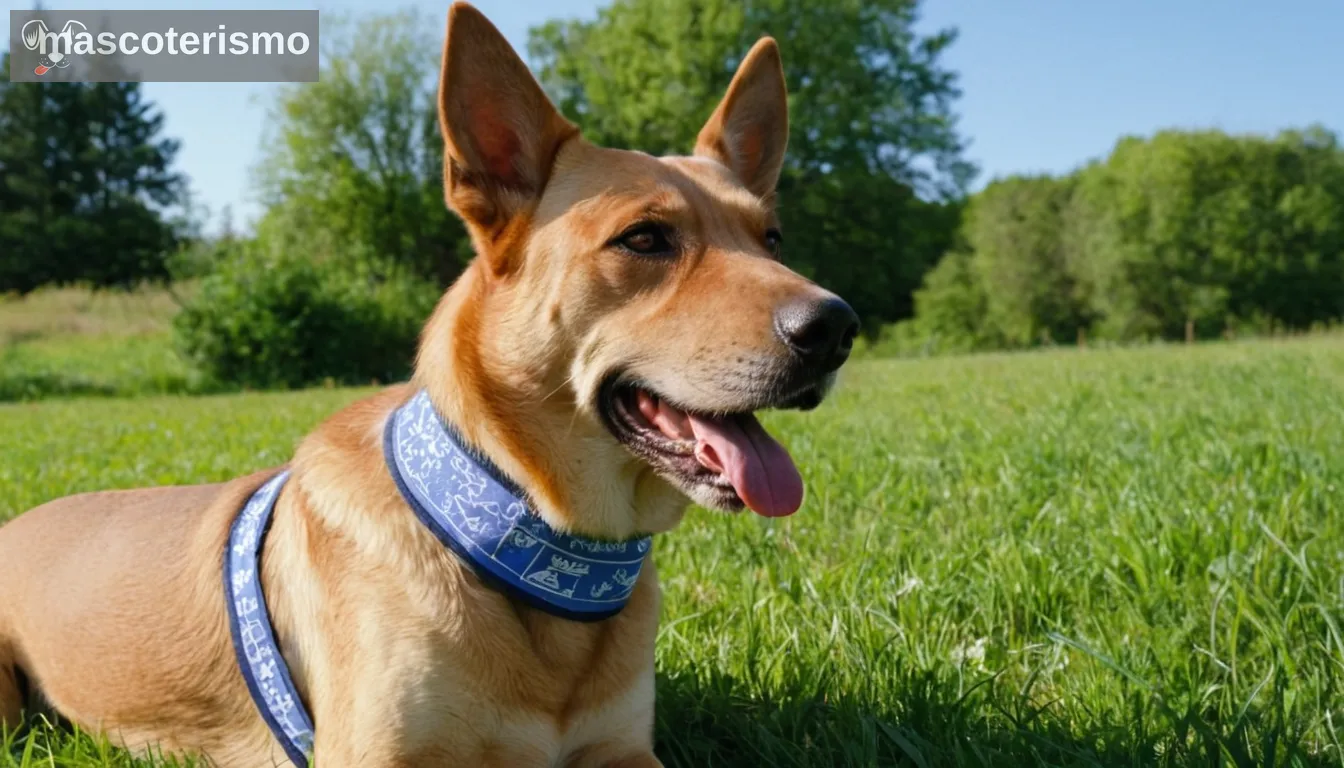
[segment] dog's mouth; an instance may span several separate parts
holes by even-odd
[[[804,490],[800,474],[787,450],[765,430],[751,411],[725,414],[707,414],[679,407],[645,386],[613,381],[603,388],[601,411],[609,430],[630,451],[646,461],[665,478],[681,487],[691,497],[704,505],[735,511],[745,506],[764,516],[777,517],[793,514],[801,505]],[[786,407],[813,407],[820,399],[820,392],[808,392],[782,405]]]

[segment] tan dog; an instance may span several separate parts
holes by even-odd
[[[296,452],[265,546],[262,579],[278,643],[316,726],[316,762],[326,766],[653,766],[654,651],[660,589],[650,562],[619,615],[593,624],[568,621],[521,604],[487,585],[413,516],[384,463],[380,439],[390,413],[423,387],[445,421],[524,489],[536,513],[553,528],[612,540],[665,531],[679,523],[688,498],[710,507],[788,515],[801,504],[802,484],[787,454],[750,415],[762,407],[815,407],[846,357],[858,323],[845,303],[782,266],[772,202],[787,140],[786,92],[776,44],[765,38],[752,49],[699,137],[694,156],[661,158],[591,146],[555,109],[499,32],[473,8],[459,3],[450,12],[440,91],[447,202],[466,220],[479,256],[445,296],[423,333],[414,381],[345,408],[307,437]],[[85,494],[51,502],[0,528],[0,720],[13,728],[34,692],[64,717],[133,747],[205,753],[218,766],[290,765],[248,694],[231,646],[219,571],[230,524],[248,497],[275,469],[224,484]]]

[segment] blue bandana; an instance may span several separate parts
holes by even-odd
[[[596,621],[612,617],[625,607],[652,542],[648,536],[625,541],[605,541],[556,532],[530,509],[524,493],[486,459],[465,446],[437,414],[427,393],[421,390],[389,418],[384,439],[384,452],[389,469],[408,505],[437,538],[471,565],[482,579],[519,600],[548,613],[577,621]]]
[[[224,583],[230,628],[236,657],[250,694],[264,719],[290,759],[297,766],[307,766],[313,749],[314,728],[294,685],[287,666],[278,648],[261,588],[260,571],[260,551],[271,521],[275,502],[290,473],[285,470],[260,487],[248,501],[232,524],[224,565]]]

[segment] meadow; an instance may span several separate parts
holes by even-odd
[[[127,291],[91,291],[83,287],[45,288],[22,297],[0,295],[0,401],[28,401],[57,396],[130,396],[147,394],[200,392],[212,388],[175,353],[170,324],[179,307],[176,298],[193,289],[191,285],[178,285],[172,292],[150,287]]]
[[[777,521],[692,510],[685,524],[654,544],[666,597],[658,647],[658,753],[669,766],[1078,765],[1340,765],[1344,701],[1344,338],[1325,336],[1307,339],[852,363],[833,399],[815,412],[771,414],[766,422],[791,449],[807,481],[808,498],[799,514]],[[0,522],[53,497],[93,489],[220,480],[285,461],[298,438],[329,413],[371,390],[331,389],[190,397],[70,398],[0,405]],[[147,766],[86,737],[40,727],[0,751],[0,766]]]

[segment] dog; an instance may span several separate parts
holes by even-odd
[[[752,415],[763,408],[813,409],[828,392],[859,328],[858,318],[841,299],[784,266],[773,200],[787,145],[787,96],[778,45],[765,37],[749,50],[689,156],[663,157],[593,146],[556,109],[504,37],[474,7],[458,2],[449,13],[439,92],[446,202],[467,224],[477,256],[445,294],[424,328],[412,379],[340,410],[303,439],[288,464],[221,484],[91,493],[51,501],[0,527],[0,721],[13,730],[33,705],[135,750],[197,754],[225,768],[316,763],[327,766],[654,766],[654,648],[661,596],[647,538],[675,527],[692,501],[709,508],[783,516],[799,509],[804,487],[791,458]],[[548,563],[489,573],[514,546],[550,552]],[[288,750],[289,720],[298,711],[310,716],[310,752]],[[569,616],[558,606],[615,595],[615,611]],[[483,555],[479,530],[512,525]]]

